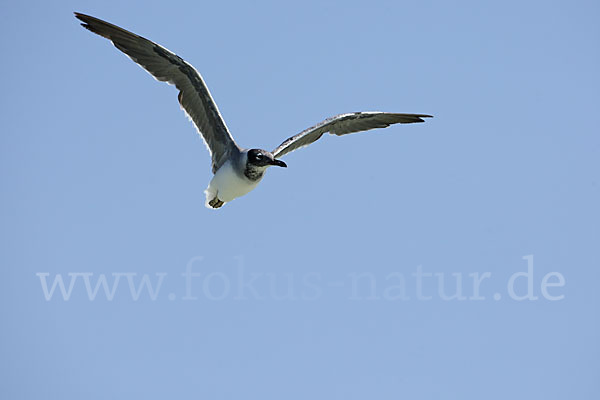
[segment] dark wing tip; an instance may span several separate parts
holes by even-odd
[[[74,12],[75,17],[84,23],[79,24],[86,29],[94,33],[101,35],[100,32],[91,25],[95,20],[98,20],[96,18],[88,15],[76,12]]]
[[[80,20],[86,22],[88,22],[85,20],[88,20],[92,18],[91,16],[77,12],[74,12],[75,17]]]
[[[84,28],[94,33],[98,33],[89,25],[90,24],[84,23],[79,24]]]
[[[412,122],[421,123],[426,121],[422,118],[433,118],[433,116],[432,115],[418,114],[416,115],[414,115],[414,120],[409,122]]]
[[[115,35],[123,35],[131,37],[140,38],[139,36],[122,28],[105,21],[92,16],[76,12],[73,12],[76,18],[83,22],[81,25],[88,30],[92,32],[108,39],[112,41]]]

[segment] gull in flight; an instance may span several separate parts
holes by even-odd
[[[356,112],[337,115],[327,119],[287,139],[271,152],[261,149],[246,149],[237,145],[227,127],[202,77],[195,68],[178,56],[165,48],[151,41],[119,27],[94,17],[76,12],[75,17],[82,21],[82,26],[90,31],[110,40],[116,48],[120,50],[151,74],[156,79],[176,86],[179,91],[178,98],[181,107],[193,122],[204,141],[211,155],[213,177],[205,191],[206,197],[206,207],[216,209],[254,189],[262,179],[267,168],[271,166],[288,167],[279,158],[293,151],[311,144],[328,132],[339,136],[351,133],[378,128],[384,128],[396,124],[424,122],[431,115],[378,112]]]

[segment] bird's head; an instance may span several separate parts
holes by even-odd
[[[257,167],[267,167],[273,165],[281,167],[287,167],[286,163],[280,160],[275,159],[272,153],[265,150],[259,149],[250,149],[247,154],[247,163],[252,166]]]

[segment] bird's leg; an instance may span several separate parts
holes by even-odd
[[[218,199],[218,197],[216,197],[211,200],[210,200],[208,204],[213,208],[220,208],[222,205],[223,207],[224,202]]]

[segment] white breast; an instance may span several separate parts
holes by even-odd
[[[245,195],[256,187],[261,180],[252,181],[246,178],[246,177],[235,172],[231,163],[228,161],[224,164],[223,164],[215,174],[208,187],[205,191],[207,203],[215,197],[217,197],[224,202],[228,202],[238,197]]]

